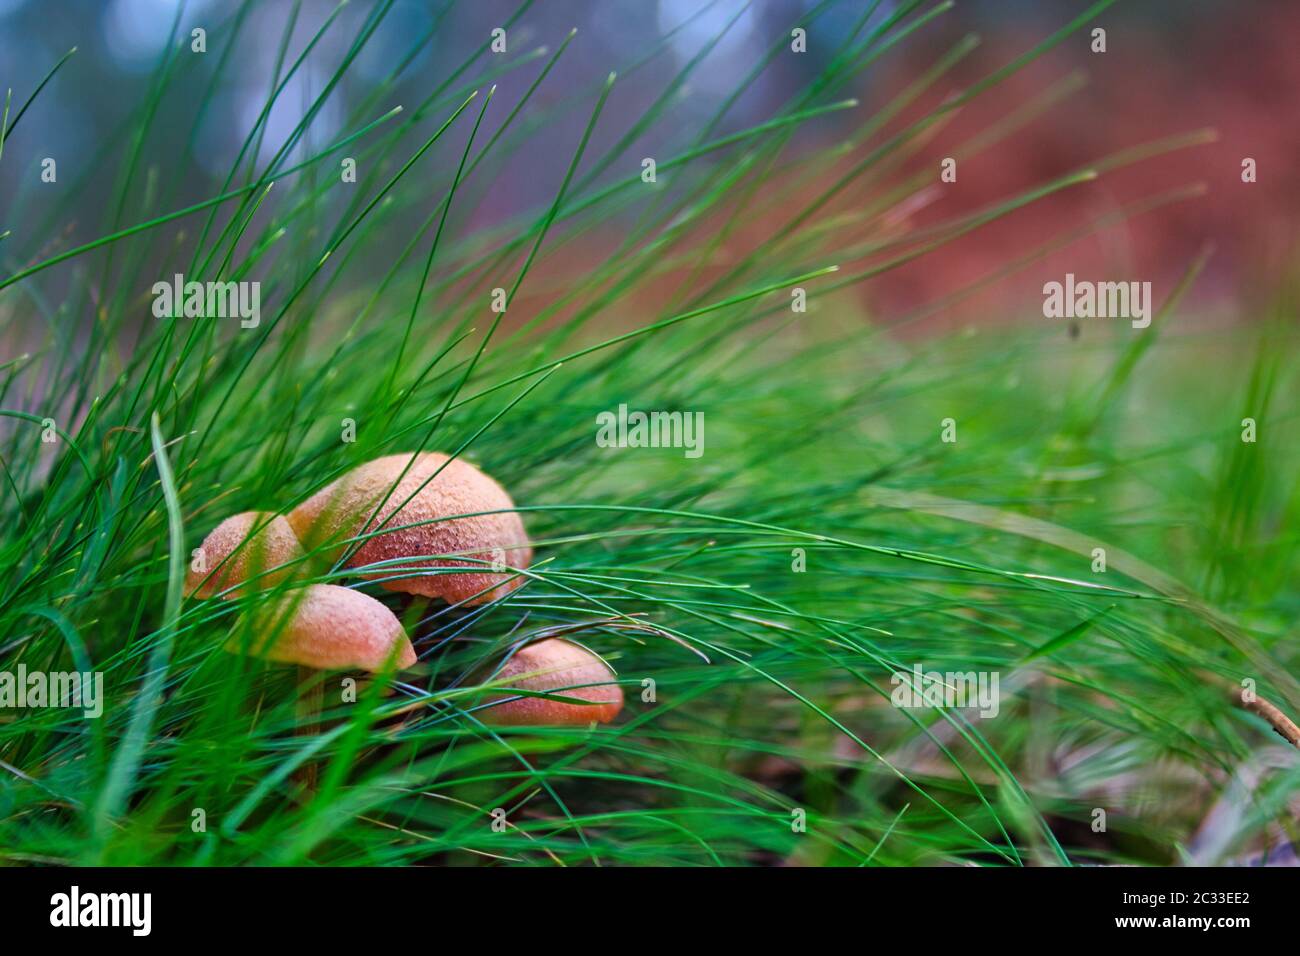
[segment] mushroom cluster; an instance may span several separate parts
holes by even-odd
[[[280,583],[311,562],[340,564],[389,590],[442,599],[449,604],[471,606],[497,600],[521,585],[533,553],[512,498],[498,483],[472,464],[436,452],[386,456],[364,463],[313,494],[286,515],[250,511],[225,519],[205,538],[187,577],[186,592],[194,597],[227,599]],[[412,667],[416,653],[399,620],[383,603],[358,591],[326,583],[290,590],[258,607],[248,622],[252,640],[231,638],[224,648],[307,669],[379,671]],[[501,690],[478,715],[487,722],[505,726],[606,723],[620,712],[624,698],[611,670],[600,658],[576,644],[552,638],[517,649],[494,674],[493,686]]]

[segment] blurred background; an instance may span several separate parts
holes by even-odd
[[[1132,146],[1170,136],[1213,130],[1216,139],[1150,159],[1052,197],[853,290],[852,299],[875,321],[919,316],[921,328],[1039,318],[1042,282],[1063,276],[1152,281],[1158,303],[1207,240],[1217,249],[1193,302],[1194,316],[1218,323],[1246,320],[1269,300],[1293,258],[1300,193],[1300,5],[1292,0],[1122,0],[1093,23],[1107,30],[1105,53],[1092,53],[1091,25],[929,133],[906,170],[934,169],[936,183],[886,219],[890,228],[920,228],[961,215]],[[290,61],[335,9],[329,0],[267,0],[254,8],[221,72],[222,35],[238,5],[205,0],[0,0],[0,83],[21,104],[60,55],[79,48],[5,145],[0,177],[0,228],[14,229],[0,256],[5,273],[49,250],[51,233],[22,226],[57,221],[60,242],[88,241],[103,232],[118,171],[132,148],[127,120],[147,99],[167,45],[187,42],[194,26],[208,30],[208,56],[179,60],[155,125],[173,141],[151,144],[147,155],[183,184],[166,209],[203,199],[218,191],[273,83],[286,23],[294,22]],[[572,27],[579,32],[536,101],[556,108],[493,177],[468,226],[479,227],[552,199],[601,82],[610,69],[622,74],[594,145],[607,148],[708,44],[717,41],[674,94],[671,117],[628,144],[615,179],[637,169],[642,156],[666,156],[686,146],[759,56],[809,10],[807,58],[781,56],[730,108],[716,133],[744,129],[773,115],[818,69],[816,57],[846,33],[868,5],[854,2],[819,7],[813,0],[643,0],[547,0],[530,5],[509,29],[507,59],[535,56],[535,62],[501,75],[499,97],[513,106],[545,63],[537,48],[555,49]],[[855,78],[863,109],[841,112],[800,130],[792,149],[813,151],[849,135],[971,33],[980,43],[869,140],[880,143],[958,91],[986,77],[1080,14],[1089,4],[1067,0],[962,0],[886,53]],[[466,3],[398,0],[324,105],[289,160],[300,160],[354,130],[347,117],[420,102],[470,50],[518,12],[514,0]],[[278,101],[258,158],[265,165],[328,81],[377,4],[359,0],[348,5]],[[955,145],[1019,108],[1035,112],[1012,135],[960,164],[956,183],[938,183],[939,164]],[[952,302],[946,297],[994,275],[1015,257],[1075,228],[1092,234]],[[1205,193],[1108,226],[1103,221],[1128,203],[1193,184]],[[39,186],[42,158],[57,157],[60,179],[90,183],[69,208],[62,193]],[[366,104],[368,91],[400,65],[406,66],[389,102]],[[443,175],[458,156],[459,144],[433,157],[428,173]],[[591,232],[565,254],[580,270],[589,243],[606,244]],[[1258,182],[1241,182],[1241,162],[1256,159]],[[373,250],[382,262],[405,238],[393,233],[393,247]],[[897,5],[885,0],[874,16],[883,23]],[[138,221],[129,204],[123,222]]]

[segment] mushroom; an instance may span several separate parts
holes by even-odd
[[[573,643],[556,638],[550,638],[523,647],[494,674],[493,684],[507,681],[510,687],[590,702],[583,704],[531,696],[495,696],[493,701],[501,701],[476,712],[488,723],[503,726],[527,726],[550,725],[582,726],[593,722],[608,723],[616,717],[623,707],[623,692],[610,668],[596,655]]]
[[[335,560],[349,547],[347,539],[370,534],[347,559],[347,567],[358,568],[385,562],[399,562],[366,576],[380,581],[385,589],[444,599],[451,604],[481,604],[504,596],[521,584],[523,579],[499,568],[527,568],[533,555],[526,532],[509,495],[498,483],[470,463],[438,453],[400,454],[378,458],[358,467],[316,493],[288,514],[289,524],[309,551],[321,548]],[[467,568],[462,573],[428,573],[430,569]],[[425,572],[407,576],[404,571]]]
[[[206,599],[270,570],[277,569],[261,576],[260,583],[271,586],[289,575],[289,568],[280,568],[305,553],[285,516],[259,512],[244,512],[225,519],[205,538],[199,550],[201,570],[196,570],[192,564],[186,576],[186,592]],[[242,589],[236,588],[225,597],[237,596]]]
[[[254,631],[251,643],[242,641],[234,634],[224,647],[235,653],[245,650],[263,659],[297,664],[305,668],[332,670],[358,669],[373,672],[381,671],[392,662],[400,670],[416,663],[415,652],[398,619],[386,606],[368,595],[341,586],[316,584],[272,602],[271,607],[259,611],[250,623]]]
[[[363,593],[339,586],[317,584],[270,602],[268,607],[255,612],[247,624],[253,632],[251,641],[242,640],[240,630],[230,637],[223,649],[235,653],[246,651],[267,660],[297,664],[300,694],[295,713],[296,734],[305,737],[317,733],[324,688],[312,670],[363,670],[375,673],[394,666],[399,670],[412,666],[418,658],[397,617],[385,605]],[[294,774],[308,793],[315,791],[317,776],[316,765],[308,761]]]

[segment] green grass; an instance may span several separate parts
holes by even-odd
[[[906,2],[880,27],[866,15],[775,117],[725,133],[731,101],[695,130],[673,122],[693,63],[640,114],[610,111],[619,86],[666,52],[662,39],[616,77],[553,90],[550,69],[582,36],[543,37],[550,50],[470,51],[418,102],[386,105],[409,57],[359,105],[335,144],[289,163],[314,109],[266,167],[255,162],[269,104],[229,176],[208,201],[180,204],[198,121],[178,162],[150,155],[176,77],[205,68],[178,39],[155,70],[149,94],[103,155],[123,158],[100,239],[63,249],[58,217],[27,216],[20,186],[0,227],[0,315],[9,342],[41,321],[41,346],[1,361],[0,668],[103,670],[109,699],[100,721],[61,709],[0,711],[0,861],[99,864],[997,864],[1226,862],[1293,836],[1288,807],[1300,775],[1265,722],[1233,705],[1219,683],[1250,679],[1287,714],[1300,715],[1294,570],[1300,497],[1293,289],[1278,291],[1275,314],[1227,331],[1189,332],[1200,260],[1150,330],[1068,338],[1058,325],[917,339],[893,334],[919,316],[865,316],[852,288],[1051,193],[1205,139],[1202,133],[1141,145],[923,232],[884,235],[878,218],[935,178],[910,160],[950,113],[1085,24],[1105,2],[985,81],[903,123],[892,122],[975,45],[967,40],[880,114],[852,102],[853,81],[947,10]],[[326,709],[317,735],[296,732],[296,674],[221,650],[243,612],[277,596],[274,588],[231,601],[181,600],[188,553],[221,518],[249,509],[281,511],[368,458],[420,448],[453,452],[475,461],[512,492],[538,549],[524,588],[484,609],[450,608],[364,586],[403,617],[421,665],[340,702],[340,675],[321,675]],[[591,730],[492,730],[471,677],[523,636],[564,627],[616,667],[629,703],[616,724]],[[489,229],[470,225],[508,166],[567,117],[581,118],[552,200]],[[933,671],[998,671],[1004,694],[999,716],[890,707],[891,673],[920,664]],[[178,270],[189,279],[258,279],[263,322],[151,318],[148,288]],[[597,448],[595,415],[618,406],[705,412],[707,451]],[[1072,77],[952,151],[969,156],[1028,124],[1079,86]],[[1010,252],[1000,278],[1087,234],[1084,229]],[[245,26],[246,5],[208,35],[220,72]],[[316,50],[285,28],[277,90]],[[1195,837],[1217,801],[1234,799],[1241,812],[1201,850]],[[348,45],[323,101],[392,4],[379,2]],[[853,124],[843,145],[809,149],[817,124],[830,113]],[[1118,211],[1117,222],[1199,194],[1193,182]],[[657,185],[642,183],[637,141],[661,136]],[[12,131],[45,83],[13,77]],[[492,83],[517,71],[530,79],[521,101],[505,102]],[[390,263],[366,254],[392,235],[410,239]],[[317,790],[305,792],[295,771],[309,760],[320,770]],[[761,73],[789,48],[782,35],[753,68]],[[340,157],[357,157],[358,182],[338,182]],[[791,287],[807,288],[809,313],[790,311]],[[1259,441],[1240,441],[1243,417],[1259,420]],[[508,290],[506,314],[488,308],[496,287]],[[355,444],[340,441],[342,419],[357,421]],[[1107,548],[1108,571],[1091,571],[1096,546]],[[1107,832],[1092,832],[1093,809],[1107,810]],[[940,441],[941,420],[952,417],[958,440]],[[305,580],[359,581],[328,569]]]

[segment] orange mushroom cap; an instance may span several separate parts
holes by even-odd
[[[251,646],[247,645],[238,629],[226,644],[225,650],[237,653],[246,650],[261,658],[328,670],[362,670],[377,672],[394,662],[398,670],[410,667],[417,661],[416,654],[399,621],[385,605],[361,592],[334,585],[311,585],[300,591],[289,594],[257,613],[250,625],[254,631]]]
[[[205,538],[200,547],[203,571],[196,571],[192,563],[186,577],[186,592],[206,599],[262,573],[288,563],[304,554],[302,546],[285,516],[259,512],[244,512],[225,519]],[[288,567],[259,576],[257,586],[268,587],[285,578],[290,572]],[[237,588],[225,597],[237,596],[242,589]],[[259,529],[249,537],[255,526]]]
[[[624,700],[622,689],[615,681],[615,675],[600,658],[578,645],[553,637],[521,648],[493,677],[493,684],[507,683],[511,687],[592,702],[587,704],[568,703],[557,700],[528,696],[511,698],[507,687],[505,695],[493,698],[502,702],[475,712],[487,723],[504,726],[566,725],[584,726],[592,722],[607,723],[613,720],[622,709]]]
[[[495,481],[470,463],[438,453],[403,454],[382,457],[362,465],[325,487],[292,511],[287,520],[308,549],[366,534],[375,534],[356,548],[346,565],[356,568],[397,559],[409,559],[366,575],[390,590],[441,598],[449,603],[480,604],[503,596],[520,585],[524,578],[489,568],[489,561],[510,568],[527,568],[533,555],[523,523],[508,493]],[[466,568],[464,572],[402,576],[402,571],[425,571],[442,568]],[[334,556],[340,555],[343,546],[331,546]],[[448,520],[438,520],[455,515],[468,515]]]

